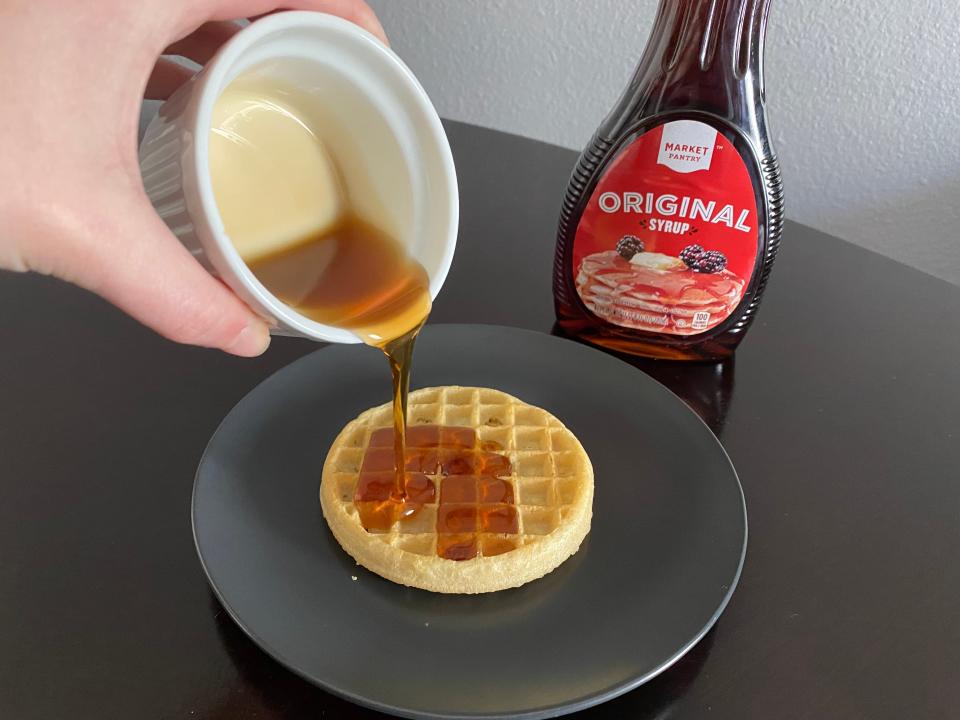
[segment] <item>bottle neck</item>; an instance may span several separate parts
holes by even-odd
[[[648,61],[663,73],[677,77],[696,72],[711,75],[742,78],[751,72],[758,74],[762,72],[763,41],[770,0],[661,0],[648,47],[654,52],[644,54],[641,65]]]
[[[747,118],[742,113],[762,111],[763,97],[763,46],[770,0],[661,0],[647,45],[627,89],[607,119],[608,132],[642,117],[674,109],[697,109],[717,114],[740,126]]]

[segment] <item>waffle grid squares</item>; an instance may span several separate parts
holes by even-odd
[[[512,472],[501,477],[512,485],[518,522],[518,534],[478,533],[480,542],[511,539],[517,547],[534,543],[557,528],[569,512],[579,490],[577,475],[582,472],[581,461],[575,451],[576,442],[559,422],[546,412],[492,390],[471,388],[450,387],[421,390],[411,393],[408,409],[408,423],[471,427],[475,429],[482,450],[485,443],[497,443],[497,451],[510,459]],[[339,448],[331,464],[331,477],[336,484],[336,494],[347,512],[359,522],[359,513],[353,502],[353,495],[364,454],[373,430],[393,425],[389,407],[384,406],[372,412],[366,422],[358,425]],[[434,503],[423,506],[413,518],[396,523],[387,531],[376,534],[380,541],[418,555],[435,555],[437,546],[436,517],[442,482],[440,476],[428,476],[436,488]]]

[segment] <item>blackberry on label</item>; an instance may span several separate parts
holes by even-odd
[[[645,247],[644,242],[634,235],[624,235],[618,242],[616,248],[619,255],[628,261],[637,254],[643,252]]]
[[[689,268],[694,268],[698,260],[705,252],[703,247],[697,244],[693,244],[686,247],[680,252],[679,257]]]
[[[720,272],[726,267],[727,259],[725,255],[718,251],[706,251],[698,257],[693,267],[696,272],[705,273],[716,273]]]

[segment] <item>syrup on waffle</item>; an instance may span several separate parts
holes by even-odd
[[[407,429],[404,493],[397,493],[394,478],[393,431],[389,428],[373,431],[363,459],[354,497],[361,523],[368,531],[386,531],[395,523],[410,520],[427,504],[437,504],[436,530],[438,535],[437,555],[452,560],[466,560],[481,554],[487,556],[503,553],[515,547],[512,540],[497,535],[516,535],[520,529],[512,484],[507,479],[513,470],[509,458],[499,453],[501,445],[493,440],[480,444],[474,428],[431,425],[419,425]]]

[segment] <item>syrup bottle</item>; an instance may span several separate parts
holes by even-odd
[[[661,0],[648,44],[627,87],[582,154],[572,174],[561,213],[554,267],[554,296],[559,328],[565,333],[605,347],[637,355],[688,360],[718,359],[731,355],[753,321],[779,245],[783,219],[783,196],[778,162],[770,144],[764,107],[763,48],[769,0]]]

